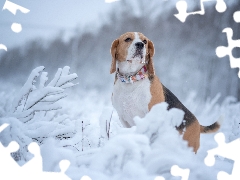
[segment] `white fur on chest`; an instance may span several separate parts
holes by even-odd
[[[148,105],[151,99],[150,84],[150,82],[148,78],[141,80],[131,84],[124,83],[119,80],[117,80],[114,86],[113,93],[112,102],[114,107],[117,111],[120,119],[125,127],[130,127],[135,125],[133,118],[136,116],[143,117],[149,112],[148,107]]]

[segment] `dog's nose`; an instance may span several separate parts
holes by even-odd
[[[138,43],[135,43],[136,48],[141,49],[144,47],[144,43],[140,42],[136,42]]]

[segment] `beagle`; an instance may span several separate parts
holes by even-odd
[[[121,122],[124,127],[131,127],[135,125],[133,119],[135,116],[144,117],[151,109],[154,105],[163,102],[168,102],[168,110],[172,108],[178,108],[184,111],[184,120],[179,127],[176,127],[180,134],[184,133],[183,135],[183,139],[188,141],[188,145],[193,148],[194,152],[196,153],[200,144],[200,133],[216,132],[220,128],[220,124],[217,122],[209,126],[201,126],[196,118],[178,99],[172,92],[163,85],[155,74],[154,65],[153,66],[154,47],[153,42],[141,33],[137,32],[127,32],[119,37],[119,38],[113,41],[110,51],[112,56],[112,62],[110,72],[111,74],[116,72],[112,98],[112,103],[118,114]]]

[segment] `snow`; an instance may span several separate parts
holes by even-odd
[[[201,134],[200,148],[196,155],[174,128],[181,123],[184,115],[182,110],[176,109],[167,110],[167,103],[162,103],[154,106],[150,112],[143,118],[137,117],[133,119],[136,125],[131,128],[123,128],[120,123],[118,116],[111,104],[111,93],[101,94],[91,91],[88,92],[84,91],[76,93],[70,90],[59,94],[55,92],[63,92],[62,88],[57,86],[58,80],[62,78],[67,82],[76,78],[76,75],[69,75],[69,68],[59,69],[51,84],[45,85],[48,79],[46,72],[40,73],[44,68],[39,68],[33,72],[21,91],[14,93],[12,91],[0,93],[1,99],[7,102],[0,102],[1,113],[0,124],[6,123],[10,124],[0,135],[1,143],[6,147],[12,140],[17,141],[20,146],[20,150],[12,154],[14,158],[21,166],[31,159],[33,155],[27,151],[27,146],[33,141],[37,142],[41,148],[41,154],[43,158],[43,171],[59,171],[59,162],[64,159],[70,160],[71,164],[66,173],[70,178],[78,180],[84,175],[87,175],[93,179],[102,180],[113,180],[128,179],[151,180],[158,176],[162,176],[169,180],[181,179],[171,175],[170,170],[173,165],[177,165],[181,168],[190,168],[190,175],[189,179],[197,179],[212,180],[216,179],[218,171],[222,170],[231,173],[233,163],[227,159],[221,158],[216,158],[216,164],[212,167],[208,167],[203,163],[208,150],[216,147],[217,145],[213,138],[214,134]],[[240,103],[233,97],[226,97],[224,101],[220,104],[217,100],[221,97],[217,94],[215,98],[202,102],[197,99],[197,94],[191,93],[187,99],[183,102],[196,116],[202,125],[209,125],[217,120],[222,119],[220,131],[224,133],[226,138],[226,143],[240,137],[239,128],[240,118]],[[11,105],[17,102],[16,99],[21,99],[32,87],[33,80],[38,81],[37,76],[39,76],[39,87],[35,87],[28,96],[29,102],[25,104],[27,109],[36,102],[38,103],[27,111],[13,113],[9,113]],[[21,118],[31,114],[31,118]],[[46,100],[41,102],[37,102],[39,99]],[[52,94],[45,98],[46,94]],[[13,98],[14,94],[17,98]],[[47,104],[50,102],[54,104]]]
[[[41,66],[33,70],[26,83],[20,90],[16,87],[15,92],[8,84],[9,82],[3,81],[4,86],[0,90],[0,124],[7,123],[11,124],[0,135],[0,142],[6,147],[12,140],[17,141],[21,149],[11,155],[22,166],[34,156],[27,151],[27,147],[33,140],[41,146],[41,153],[43,157],[43,165],[44,171],[59,171],[58,163],[63,159],[69,159],[71,164],[66,174],[74,180],[79,180],[83,175],[87,175],[96,180],[140,179],[147,180],[152,180],[157,176],[164,176],[167,180],[180,179],[180,177],[173,177],[170,173],[171,167],[176,164],[181,168],[190,168],[190,179],[214,180],[217,176],[217,172],[221,170],[231,173],[233,162],[218,156],[214,167],[205,167],[204,160],[209,149],[215,148],[217,144],[213,138],[215,134],[201,134],[200,148],[196,156],[182,139],[174,127],[180,124],[183,118],[183,111],[176,109],[166,111],[166,102],[155,106],[149,114],[142,118],[138,117],[133,118],[137,126],[128,129],[122,128],[117,114],[111,104],[111,94],[107,82],[110,78],[103,73],[109,62],[102,63],[103,59],[111,58],[102,58],[99,52],[93,51],[85,57],[78,57],[78,44],[76,44],[76,61],[80,59],[88,60],[89,56],[93,59],[100,71],[92,75],[87,74],[93,61],[88,61],[89,66],[81,66],[83,74],[80,78],[81,82],[78,86],[81,91],[72,91],[67,89],[78,84],[71,82],[78,77],[76,73],[70,74],[70,67],[66,66],[58,69],[53,79],[48,84],[48,73],[43,71],[45,67]],[[208,125],[218,120],[222,123],[220,131],[225,133],[226,143],[240,137],[240,104],[235,97],[221,97],[224,101],[219,103],[220,93],[205,102],[198,100],[199,94],[189,92],[189,86],[184,86],[180,88],[178,78],[186,67],[187,72],[194,62],[182,59],[192,59],[200,54],[190,56],[191,47],[196,47],[190,45],[181,51],[181,56],[178,60],[183,66],[174,65],[174,61],[169,61],[172,68],[170,72],[158,68],[157,60],[163,63],[162,59],[172,59],[172,57],[164,55],[164,51],[157,51],[162,53],[161,58],[157,57],[155,66],[159,73],[167,74],[164,80],[170,84],[176,92],[186,90],[188,97],[182,102],[196,115],[201,125]],[[137,4],[135,0],[126,5],[129,9],[121,9],[116,5],[116,12],[133,11],[134,17],[141,17],[141,13],[149,15],[155,22],[160,13],[164,14],[174,7],[177,0],[166,3],[157,1]],[[204,75],[202,71],[195,71],[196,76],[182,75],[180,79],[193,82],[202,82],[209,78],[208,74]],[[204,83],[204,86],[196,86],[200,93],[205,90],[208,85],[220,87],[213,83]],[[191,11],[195,6],[195,2],[188,0],[188,10]],[[98,84],[104,84],[104,90],[100,92],[95,89]],[[99,54],[101,59],[102,67],[96,57],[90,54]],[[92,90],[88,89],[85,81],[91,82]],[[83,52],[88,52],[89,48],[80,46]],[[155,34],[155,43],[158,47],[158,41]],[[202,61],[209,67],[208,61]],[[95,47],[102,47],[103,42],[98,41],[102,44]],[[163,44],[162,46],[171,47],[171,45]],[[165,62],[161,67],[168,67]],[[55,54],[59,54],[59,52],[51,50]],[[92,31],[98,31],[91,26]],[[205,55],[211,52],[205,50]],[[198,49],[203,55],[202,48]],[[106,50],[110,44],[106,43]],[[171,27],[166,23],[166,28]],[[62,62],[64,58],[58,60]],[[229,90],[229,88],[219,88]],[[76,69],[80,67],[76,65]],[[197,77],[201,77],[201,81]]]

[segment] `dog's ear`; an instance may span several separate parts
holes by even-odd
[[[114,73],[116,70],[116,60],[117,56],[116,58],[117,54],[117,47],[119,43],[119,40],[117,39],[115,40],[114,40],[111,47],[110,52],[112,56],[112,61],[110,70],[110,74]]]
[[[154,46],[152,41],[148,40],[148,62],[147,67],[149,75],[155,75],[155,72],[153,62],[154,51],[155,52]]]

